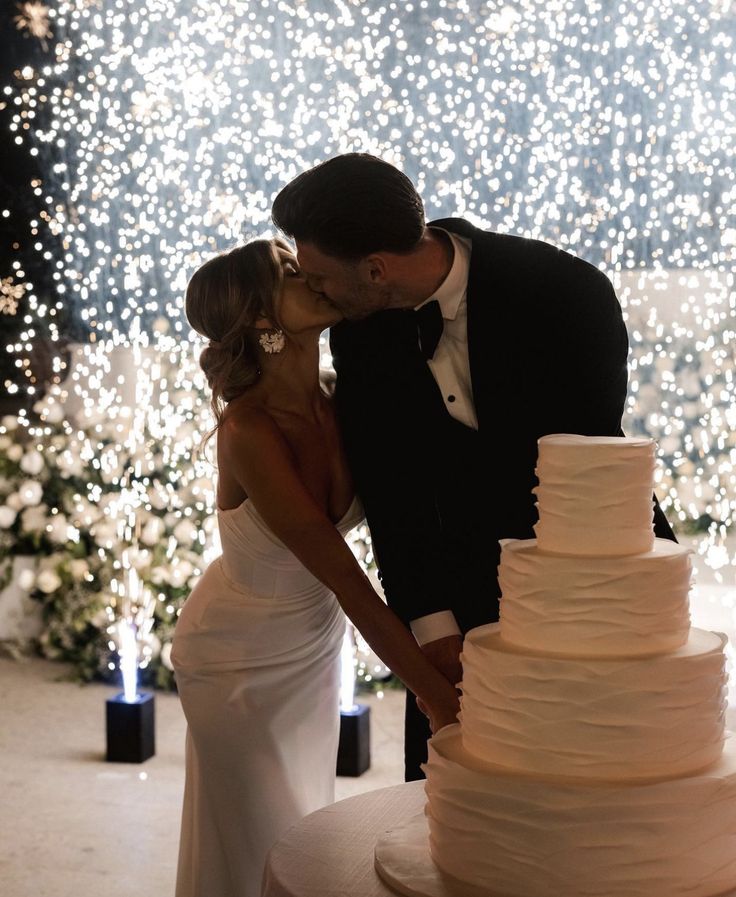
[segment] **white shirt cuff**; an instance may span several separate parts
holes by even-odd
[[[444,610],[415,619],[410,622],[410,627],[418,644],[422,646],[432,641],[442,638],[455,635],[462,635],[452,611]]]

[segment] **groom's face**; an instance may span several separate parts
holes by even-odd
[[[389,306],[390,292],[382,278],[376,279],[375,274],[365,260],[350,262],[324,253],[313,244],[296,241],[298,266],[311,290],[322,293],[333,306],[347,319],[360,319]]]

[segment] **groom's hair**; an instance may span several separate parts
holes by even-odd
[[[374,252],[406,253],[414,249],[421,239],[426,224],[422,201],[410,179],[391,164],[367,153],[351,153],[334,157],[301,174],[283,188],[274,201],[272,212],[273,223],[285,234],[297,240],[313,244],[325,254],[353,262]]]

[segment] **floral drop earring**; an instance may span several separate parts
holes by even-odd
[[[267,354],[277,354],[283,351],[285,344],[285,335],[283,330],[279,329],[270,329],[263,332],[258,338],[259,344]]]

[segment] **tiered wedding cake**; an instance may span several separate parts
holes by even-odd
[[[725,692],[724,635],[690,628],[688,605],[690,562],[687,549],[652,536],[654,445],[650,439],[546,436],[539,443],[536,540],[504,542],[499,573],[502,592],[500,623],[473,629],[464,640],[461,724],[443,728],[430,742],[426,789],[431,857],[458,894],[483,893],[513,897],[707,897],[736,889],[736,745],[724,736]],[[436,893],[418,878],[414,883],[388,870],[385,877],[406,894]],[[377,866],[382,871],[382,854],[390,864],[391,851],[378,846]]]

